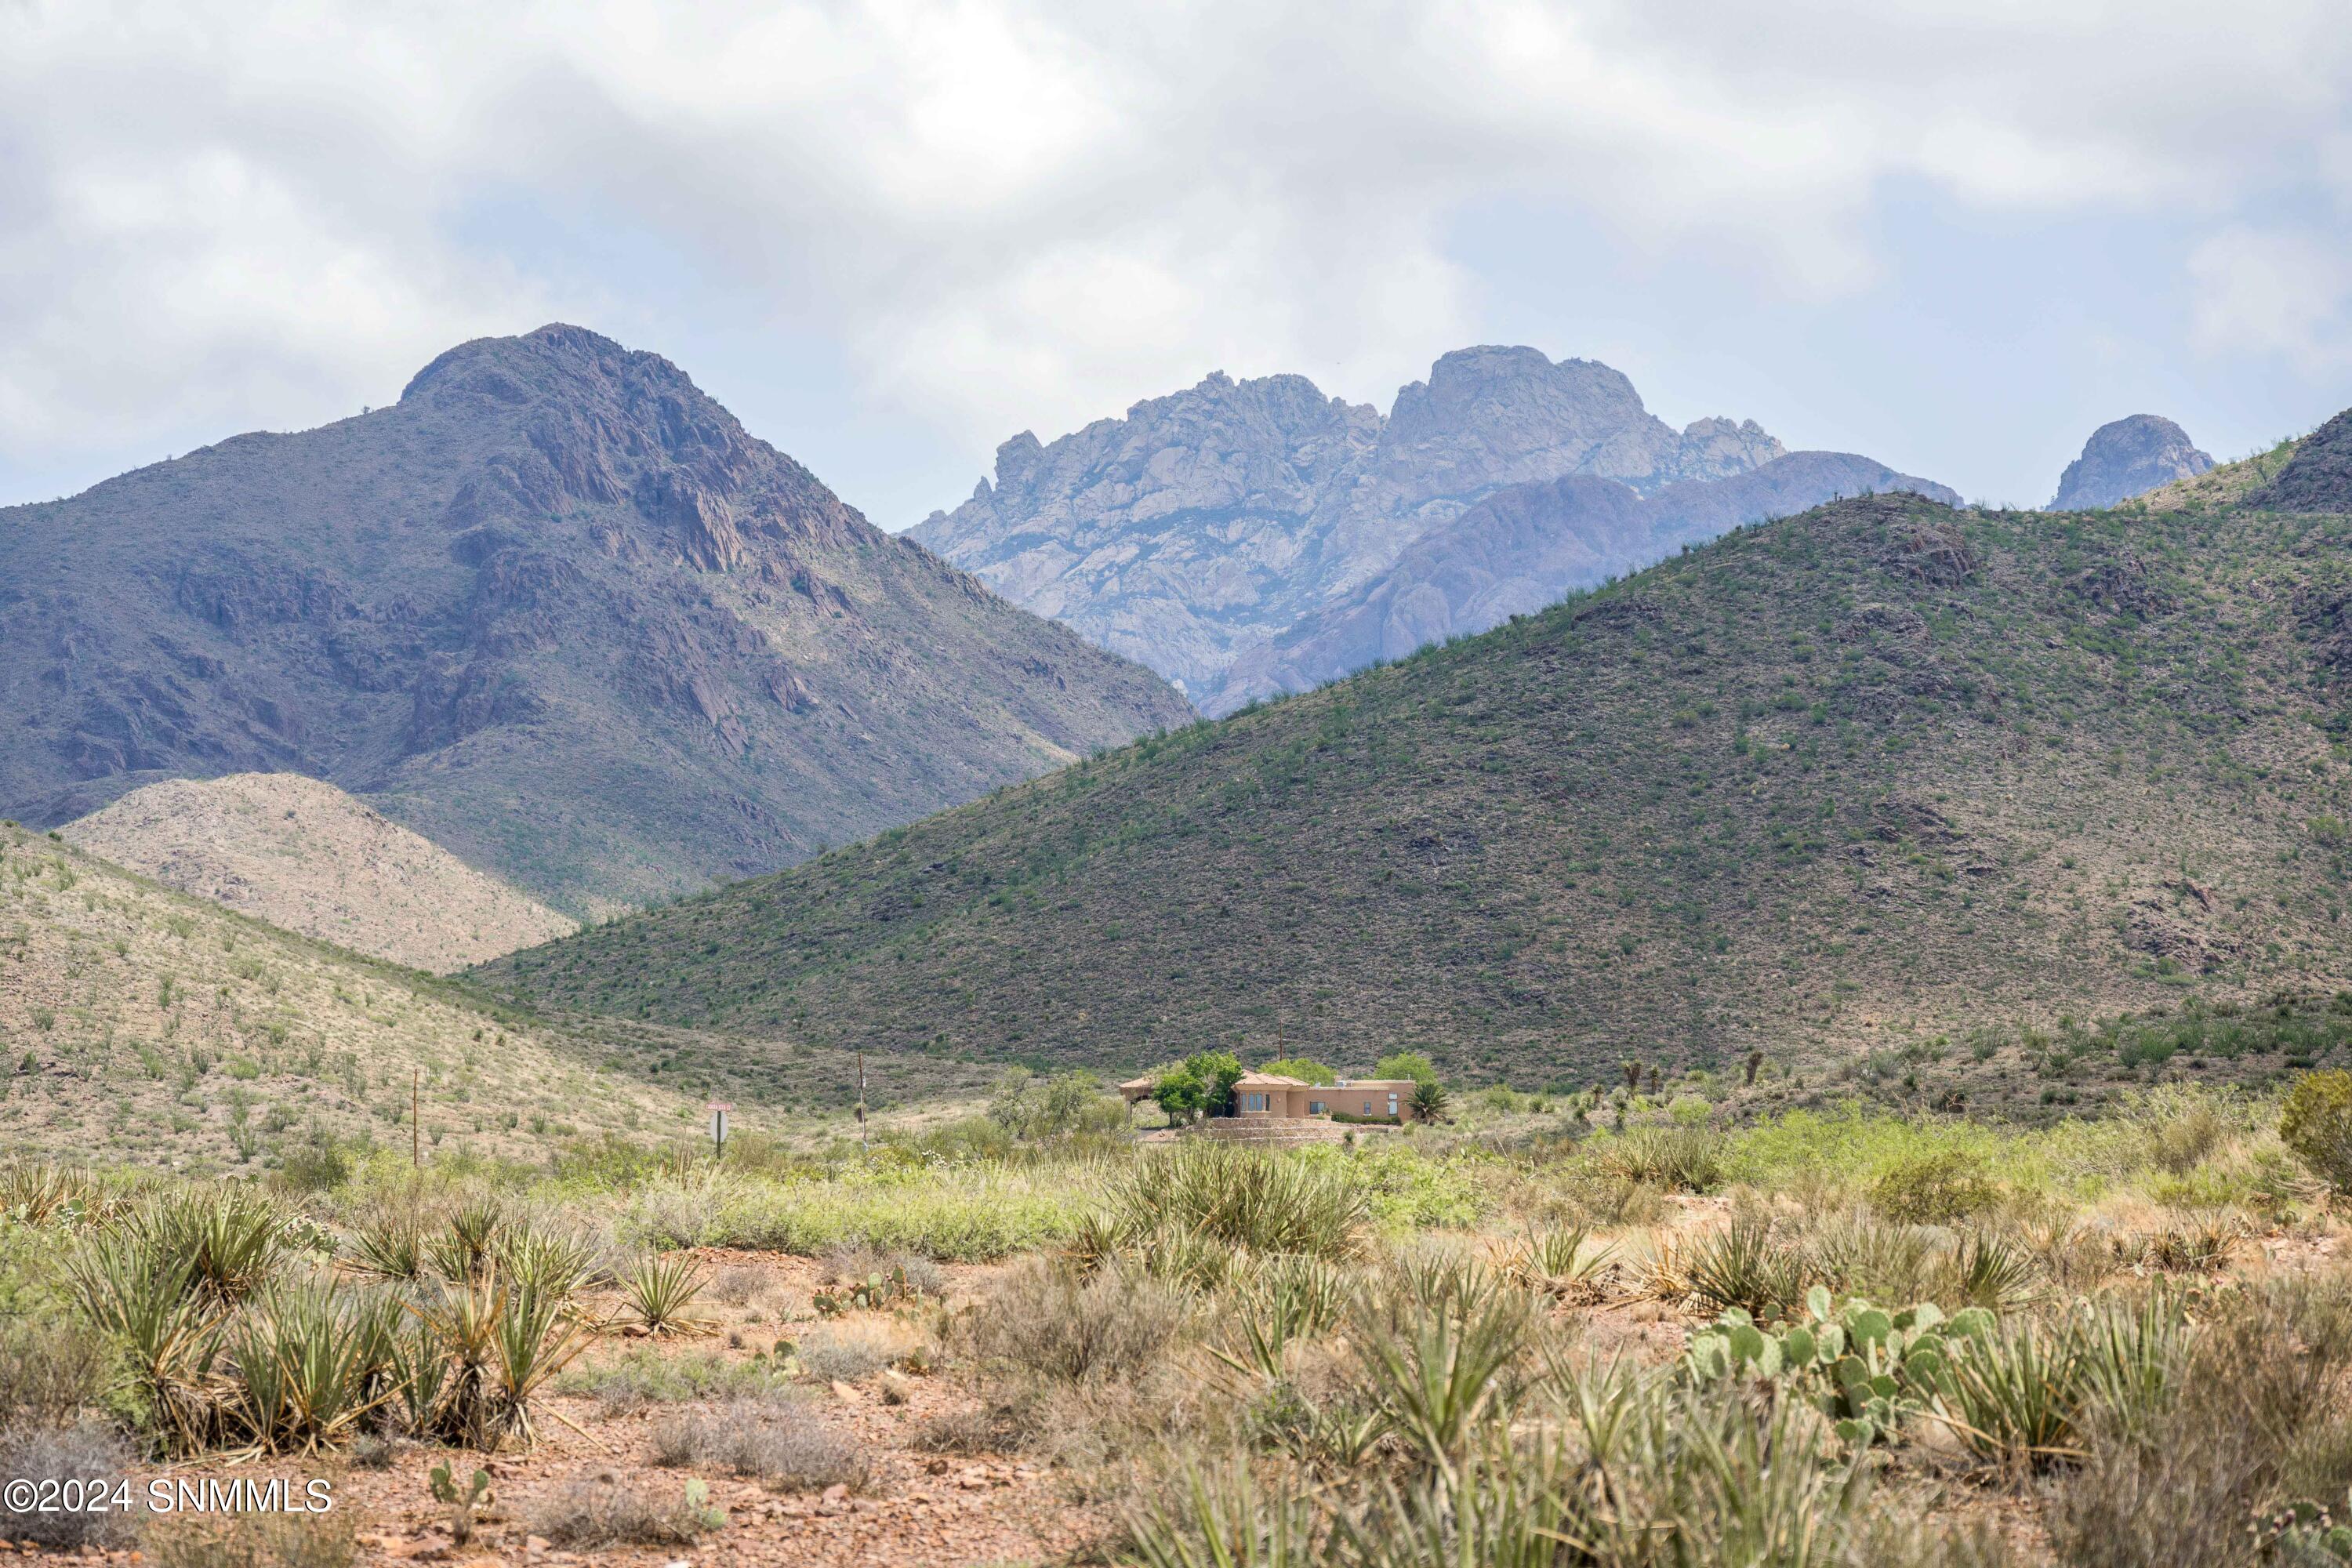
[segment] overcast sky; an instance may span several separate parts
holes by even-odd
[[[1203,376],[1291,371],[1381,407],[1450,346],[1517,342],[1617,365],[1664,417],[1752,416],[1792,446],[1855,449],[1987,500],[2041,503],[2091,426],[2133,411],[2168,413],[2222,458],[2308,427],[2352,401],[2352,33],[2342,0],[1606,0],[1562,5],[1199,0],[1192,4],[426,4],[0,0],[0,502],[45,499],[237,431],[304,427],[394,399],[413,371],[454,341],[565,319],[660,353],[887,528],[960,500],[1015,430],[1051,437]]]

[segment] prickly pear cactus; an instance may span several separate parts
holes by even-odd
[[[1744,1377],[1785,1383],[1832,1417],[1842,1440],[1859,1447],[1898,1431],[1907,1421],[1936,1403],[1947,1369],[1947,1349],[1956,1338],[1985,1335],[1994,1326],[1993,1314],[1978,1307],[1948,1316],[1931,1301],[1890,1311],[1858,1297],[1835,1304],[1826,1288],[1816,1284],[1807,1294],[1802,1313],[1794,1321],[1759,1326],[1743,1310],[1732,1309],[1692,1336],[1682,1364],[1682,1375],[1696,1383]]]

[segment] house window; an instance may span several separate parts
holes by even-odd
[[[1326,1102],[1319,1100],[1309,1100],[1307,1109],[1310,1115],[1322,1115],[1328,1113],[1328,1107]]]
[[[1399,1115],[1399,1097],[1391,1092],[1388,1097],[1388,1114],[1392,1120]]]
[[[1251,1111],[1263,1111],[1266,1110],[1267,1097],[1261,1093],[1252,1093],[1244,1097],[1244,1110]]]
[[[1363,1101],[1362,1113],[1368,1116],[1374,1113],[1374,1105],[1371,1100]]]

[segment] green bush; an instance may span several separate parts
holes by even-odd
[[[1885,1217],[1906,1224],[1948,1224],[1990,1209],[2000,1201],[2000,1191],[1972,1156],[1958,1151],[1944,1151],[1902,1163],[1882,1176],[1870,1187],[1871,1205]]]
[[[2352,1191],[2352,1071],[2330,1070],[2302,1074],[2286,1095],[2279,1125],[2280,1139],[2311,1171],[2340,1191]]]

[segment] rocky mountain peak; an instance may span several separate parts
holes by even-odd
[[[2052,510],[2096,510],[2110,507],[2175,480],[2204,473],[2214,466],[2212,458],[2195,447],[2182,426],[2163,416],[2142,414],[2102,425],[2087,440],[2081,455],[2063,471]]]
[[[1374,580],[1417,541],[1503,489],[1582,473],[1616,480],[1641,494],[1749,472],[1786,454],[1755,422],[1708,417],[1677,431],[1650,413],[1626,375],[1594,360],[1554,360],[1532,346],[1487,344],[1450,351],[1398,394],[1389,415],[1328,395],[1307,377],[1288,374],[1238,380],[1222,372],[1042,446],[1026,431],[998,449],[994,476],[952,513],[936,512],[910,531],[914,539],[1027,607],[1055,617],[1168,677],[1198,700],[1210,703],[1235,656]]]

